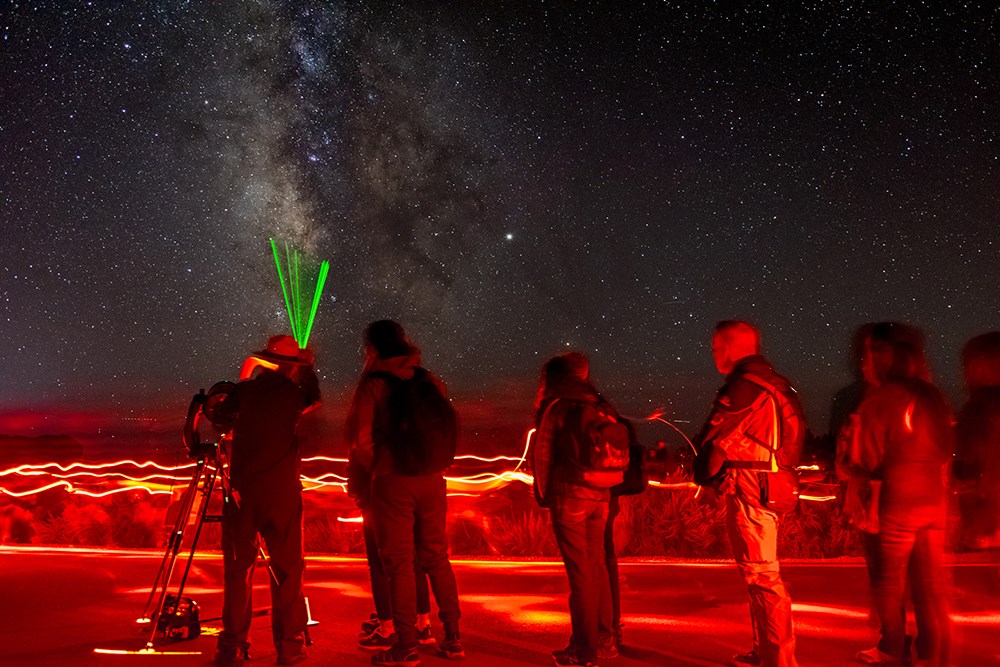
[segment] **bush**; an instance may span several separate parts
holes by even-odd
[[[30,543],[35,532],[33,517],[30,511],[20,507],[12,505],[0,508],[0,544],[25,544]]]

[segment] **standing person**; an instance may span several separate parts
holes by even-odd
[[[900,664],[909,659],[904,619],[900,614],[908,581],[911,588],[918,633],[914,644],[919,659],[934,667],[948,665],[951,637],[944,558],[945,525],[947,512],[946,471],[954,450],[953,417],[941,392],[930,381],[921,340],[909,326],[883,340],[873,334],[871,353],[880,384],[859,407],[859,435],[862,458],[856,469],[881,482],[878,513],[879,541],[875,597],[881,623],[881,638],[877,647],[857,653],[857,660],[866,664]]]
[[[446,635],[438,650],[446,658],[459,659],[465,656],[459,632],[460,609],[455,577],[448,557],[446,484],[443,473],[455,456],[456,420],[443,384],[420,366],[420,352],[406,337],[403,328],[391,319],[370,323],[365,334],[366,367],[354,397],[347,423],[351,443],[350,460],[362,478],[371,478],[371,506],[379,555],[387,576],[392,617],[396,638],[394,645],[372,657],[372,664],[414,667],[420,663],[418,648],[418,611],[415,560],[428,575]]]
[[[962,362],[969,398],[959,414],[957,428],[956,476],[961,482],[960,506],[963,523],[963,540],[965,547],[973,549],[1000,548],[1000,331],[993,331],[975,337],[967,342],[962,351]]]
[[[552,358],[544,365],[536,407],[536,436],[531,453],[535,496],[541,506],[549,509],[555,535],[569,580],[570,590],[569,602],[572,632],[567,649],[552,652],[556,667],[597,664],[601,630],[612,633],[612,603],[604,540],[609,514],[610,488],[623,481],[623,472],[628,466],[629,434],[613,406],[603,399],[589,381],[589,363],[583,354],[572,352]],[[613,642],[605,649],[616,655]]]
[[[259,538],[263,538],[270,558],[273,638],[278,654],[278,664],[289,665],[306,660],[304,645],[308,617],[303,592],[304,561],[302,531],[302,501],[296,426],[301,415],[319,405],[320,394],[310,349],[300,349],[293,337],[280,335],[269,338],[266,349],[248,358],[236,391],[238,413],[233,430],[230,470],[231,492],[223,508],[222,535],[224,578],[223,630],[219,637],[216,663],[227,664],[248,658],[248,637],[252,614],[251,587],[259,549]]]
[[[836,431],[830,430],[838,437],[835,464],[838,477],[843,483],[843,511],[849,522],[857,529],[863,551],[872,596],[870,618],[878,621],[879,615],[874,597],[879,574],[879,500],[882,481],[872,478],[862,463],[871,456],[863,450],[864,444],[860,436],[860,405],[878,386],[889,370],[885,365],[885,355],[873,356],[872,346],[903,337],[915,341],[919,339],[919,332],[899,322],[866,323],[856,331],[854,343],[856,367],[856,390],[850,395],[854,399],[848,403],[839,403],[835,400],[831,418],[831,430],[840,420]],[[904,602],[899,609],[899,617],[905,625],[906,611]],[[878,659],[877,655],[871,656],[859,654],[857,660]],[[907,636],[905,651],[908,655],[912,637]],[[842,390],[837,397],[845,396]]]
[[[633,424],[624,419],[620,419],[628,430],[630,439],[629,458],[629,467],[624,473],[624,480],[610,489],[609,512],[604,534],[605,560],[610,582],[611,610],[610,625],[602,618],[600,626],[599,658],[612,658],[617,656],[623,644],[623,634],[621,616],[621,592],[619,569],[616,549],[614,540],[615,522],[620,512],[621,497],[642,493],[648,488],[648,482],[642,467],[647,450],[638,442]]]
[[[797,667],[790,598],[781,577],[777,556],[778,508],[782,492],[789,498],[793,493],[782,471],[794,465],[806,433],[801,408],[791,384],[776,372],[760,352],[759,331],[743,321],[724,321],[717,324],[712,341],[712,352],[717,370],[726,377],[707,420],[694,442],[699,453],[695,463],[695,482],[713,488],[725,496],[727,530],[736,562],[747,584],[753,633],[753,649],[733,657],[736,666]]]
[[[396,643],[397,637],[394,626],[389,581],[378,550],[376,525],[377,517],[372,509],[370,472],[358,464],[354,456],[358,433],[357,422],[350,422],[348,426],[347,438],[352,456],[348,463],[348,493],[361,511],[363,522],[363,535],[375,612],[361,624],[362,634],[358,642],[359,647],[368,650],[382,650],[390,648]],[[419,564],[414,563],[417,615],[416,622],[418,645],[430,645],[436,643],[432,633],[430,615],[430,593],[427,576]],[[366,361],[363,377],[378,357],[372,354]],[[350,414],[356,414],[356,410],[352,407]]]

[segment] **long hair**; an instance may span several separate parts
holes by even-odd
[[[583,353],[577,352],[570,352],[549,359],[542,367],[535,403],[536,410],[540,409],[543,404],[548,398],[559,395],[569,388],[585,383],[589,375],[589,361]]]

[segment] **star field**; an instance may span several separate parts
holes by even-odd
[[[745,317],[761,325],[766,353],[801,389],[815,429],[822,431],[830,397],[849,380],[848,350],[853,329],[869,320],[902,319],[924,328],[936,377],[959,399],[958,349],[970,336],[998,327],[1000,151],[997,10],[988,3],[805,2],[792,5],[689,3],[460,3],[250,2],[219,3],[14,2],[0,13],[0,216],[5,248],[0,268],[0,408],[107,403],[126,405],[168,402],[236,373],[242,357],[288,325],[266,242],[276,235],[332,263],[313,338],[324,388],[341,391],[357,378],[361,330],[372,318],[398,318],[456,394],[477,398],[530,393],[545,357],[570,347],[590,354],[597,383],[609,396],[635,408],[664,404],[673,416],[700,420],[718,382],[707,347],[716,320]]]

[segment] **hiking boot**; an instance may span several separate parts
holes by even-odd
[[[456,639],[445,641],[439,645],[438,650],[439,655],[448,659],[458,660],[465,658],[464,648],[460,641]]]
[[[213,664],[222,667],[227,667],[233,665],[239,665],[250,659],[248,651],[248,648],[232,647],[219,647],[213,659]]]
[[[624,645],[623,638],[623,629],[624,623],[619,623],[612,631],[612,637],[617,647],[621,648],[620,647]]]
[[[584,661],[579,659],[574,651],[569,649],[552,651],[552,656],[555,667],[573,667],[577,666],[586,667],[598,667],[596,661]]]
[[[615,658],[619,656],[619,650],[613,638],[610,636],[598,642],[597,653],[598,659],[602,660]]]
[[[756,649],[753,649],[747,652],[733,656],[731,663],[735,667],[759,667],[762,663],[760,656]]]
[[[394,633],[388,636],[383,636],[376,630],[367,637],[361,639],[357,642],[360,648],[368,650],[384,650],[392,648],[396,642],[396,634]]]
[[[294,654],[282,654],[277,657],[277,665],[295,665],[304,662],[308,656],[303,650]]]
[[[406,649],[402,649],[397,645],[385,651],[380,652],[373,656],[371,661],[373,665],[377,665],[389,667],[417,667],[420,663],[420,659],[419,654],[416,648]]]
[[[430,624],[424,628],[417,630],[417,641],[420,646],[427,646],[435,644],[436,640],[432,634]]]
[[[902,662],[890,654],[883,652],[877,646],[873,648],[861,651],[856,654],[855,659],[858,663],[869,665],[900,665]]]
[[[361,623],[361,629],[364,636],[368,637],[378,629],[380,625],[380,620],[377,613],[371,613],[369,619]]]

